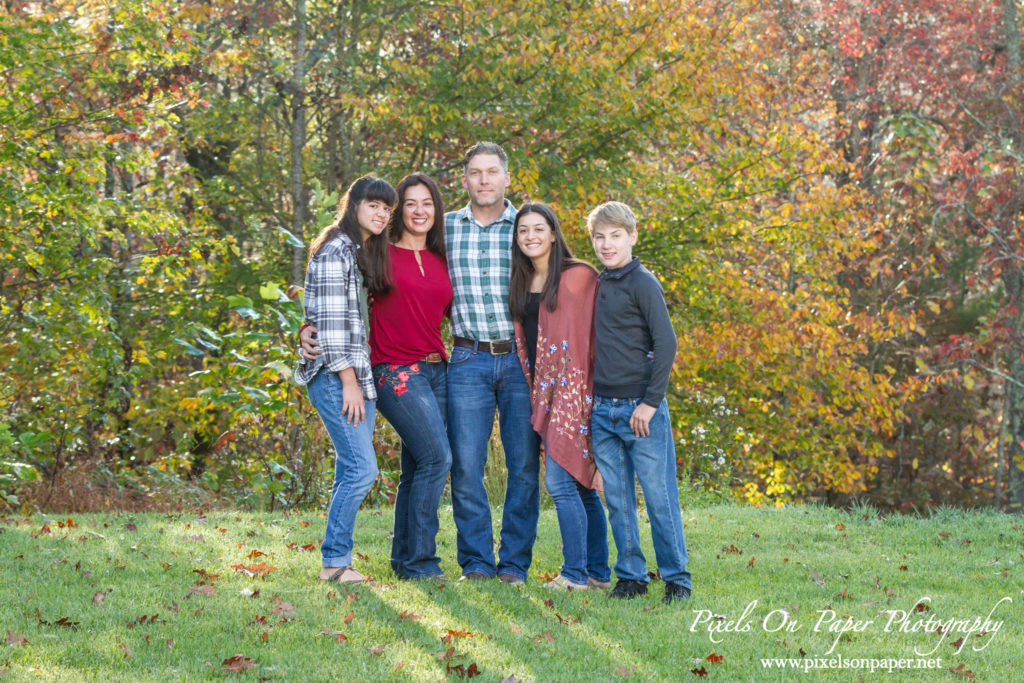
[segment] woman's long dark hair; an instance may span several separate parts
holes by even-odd
[[[590,264],[574,258],[563,236],[559,222],[553,210],[549,205],[538,202],[527,202],[518,211],[513,230],[512,263],[510,281],[509,312],[513,320],[522,321],[525,317],[531,282],[535,271],[531,259],[522,252],[518,244],[517,235],[520,220],[528,214],[535,213],[541,216],[548,224],[555,238],[549,254],[547,278],[541,292],[541,299],[546,305],[550,313],[557,309],[557,294],[562,272],[568,267],[581,266],[593,268]]]
[[[340,201],[338,211],[334,221],[328,226],[311,242],[309,256],[310,261],[331,239],[344,232],[357,246],[363,247],[357,253],[357,263],[369,291],[378,291],[381,286],[386,284],[389,266],[385,232],[373,236],[368,240],[368,244],[364,245],[357,215],[359,203],[363,201],[381,201],[393,209],[397,199],[396,191],[388,182],[373,175],[369,174],[356,179],[350,186]]]

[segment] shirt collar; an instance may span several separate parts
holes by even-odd
[[[513,204],[506,198],[504,201],[504,211],[500,217],[488,225],[496,223],[505,222],[509,224],[514,224],[517,212]],[[484,227],[477,221],[472,212],[470,203],[468,204],[457,213],[461,220],[475,224]]]
[[[605,268],[599,275],[599,279],[621,279],[640,266],[640,261],[638,257],[633,256],[630,262],[624,266],[616,269],[611,269]]]

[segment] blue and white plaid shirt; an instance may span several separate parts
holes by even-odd
[[[374,386],[361,304],[362,288],[361,276],[356,261],[357,247],[346,234],[340,234],[322,247],[311,260],[307,268],[304,294],[305,322],[317,326],[317,336],[322,353],[312,361],[300,360],[295,373],[296,383],[306,385],[322,368],[330,372],[338,372],[350,367],[354,370],[365,400],[376,400],[377,396]]]
[[[502,216],[484,227],[473,216],[470,206],[445,214],[445,223],[448,266],[454,294],[452,305],[451,322],[453,335],[482,341],[496,341],[510,339],[513,335],[513,327],[508,308],[512,242],[516,208],[506,199]]]

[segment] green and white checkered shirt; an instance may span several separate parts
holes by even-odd
[[[505,199],[505,209],[501,217],[483,227],[473,216],[470,206],[445,214],[445,223],[448,266],[454,294],[451,317],[453,335],[483,341],[496,341],[510,339],[513,335],[513,327],[508,308],[512,240],[516,209],[509,201]]]

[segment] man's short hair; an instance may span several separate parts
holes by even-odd
[[[637,219],[631,208],[622,202],[611,201],[599,205],[590,212],[587,218],[587,226],[589,234],[593,236],[595,228],[599,225],[613,225],[625,228],[630,234],[637,231]]]
[[[467,167],[471,159],[475,156],[483,154],[492,154],[499,157],[503,169],[507,174],[508,170],[508,156],[501,146],[496,143],[481,140],[466,150],[463,160],[463,169]]]

